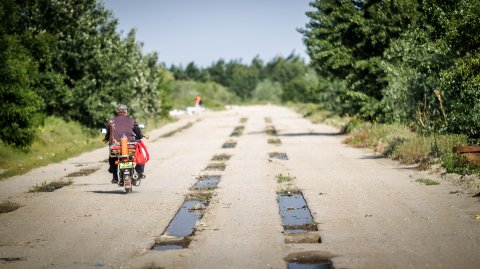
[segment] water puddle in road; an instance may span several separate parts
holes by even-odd
[[[211,190],[216,188],[220,180],[221,176],[219,175],[207,175],[209,176],[204,176],[200,177],[193,187],[192,186],[192,190]]]
[[[186,200],[181,207],[167,228],[164,234],[169,236],[182,237],[188,236],[193,234],[195,227],[196,222],[202,217],[204,209],[208,206],[207,204],[202,202],[199,200]]]
[[[236,127],[235,127],[233,131],[230,135],[231,137],[236,136],[237,136],[237,137],[242,135],[245,127],[243,126],[238,126]]]
[[[303,263],[289,262],[287,268],[290,269],[334,269],[333,264],[330,260],[326,260],[326,261],[314,263]]]
[[[302,193],[300,192],[298,193],[278,193],[277,199],[282,222],[284,228],[284,232],[289,233],[302,233],[308,231],[318,231],[317,226],[314,221],[310,211],[307,205]]]
[[[288,160],[288,157],[286,153],[274,152],[270,153],[269,152],[269,156],[271,159]]]
[[[237,144],[237,143],[232,141],[229,141],[225,142],[222,146],[222,148],[235,148]]]
[[[284,259],[288,265],[287,269],[332,269],[334,268],[333,264],[331,260],[334,256],[330,254],[325,252],[311,251],[306,251],[308,252],[293,253],[289,255]]]
[[[157,240],[151,248],[153,250],[170,250],[174,249],[187,248],[191,240],[189,237],[193,235],[195,231],[195,227],[197,223],[202,217],[205,210],[208,206],[208,201],[197,200],[193,199],[186,199],[183,204],[164,232],[161,239]]]

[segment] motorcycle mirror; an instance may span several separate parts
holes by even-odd
[[[102,134],[106,134],[107,132],[108,131],[104,128],[102,128],[101,131]]]
[[[139,124],[139,128],[142,129],[146,128],[145,127],[145,125],[143,124]]]

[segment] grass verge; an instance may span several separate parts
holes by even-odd
[[[12,176],[26,173],[34,168],[61,161],[84,152],[98,148],[104,145],[102,142],[102,134],[98,131],[89,129],[76,122],[71,121],[67,122],[61,119],[54,117],[48,117],[45,121],[44,126],[39,129],[37,138],[28,150],[24,150],[12,147],[0,142],[0,168],[5,171],[0,174],[0,180]]]
[[[102,142],[103,136],[99,130],[86,128],[77,122],[70,121],[66,121],[56,117],[47,117],[44,126],[39,128],[36,140],[28,150],[19,149],[5,144],[0,141],[0,172],[0,180],[17,175],[25,174],[35,168],[62,161],[69,158],[106,145]],[[145,123],[147,129],[143,133],[163,125],[171,121],[166,119],[159,120],[149,119],[139,123]]]

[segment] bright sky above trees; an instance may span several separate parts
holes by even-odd
[[[124,0],[103,0],[107,9],[113,10],[114,15],[119,21],[119,28],[126,33],[134,27],[137,31],[136,36],[138,40],[144,43],[144,52],[157,51],[160,60],[169,66],[173,64],[186,66],[189,62],[193,61],[200,66],[208,66],[220,58],[227,60],[240,59],[245,63],[249,63],[257,54],[266,61],[278,55],[287,56],[293,51],[308,61],[302,41],[302,35],[295,30],[304,27],[308,20],[305,12],[312,9],[309,5],[309,0],[185,0],[140,0],[136,1]]]

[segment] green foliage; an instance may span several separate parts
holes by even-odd
[[[321,103],[328,109],[343,114],[357,115],[364,119],[383,122],[395,122],[417,127],[423,134],[440,133],[467,134],[473,143],[479,143],[480,136],[480,35],[477,30],[480,26],[480,2],[464,0],[455,1],[422,0],[354,1],[317,0],[310,3],[314,10],[306,13],[310,20],[305,29],[301,30],[309,54],[312,60],[311,64],[322,78],[318,89]],[[338,83],[336,87],[332,87],[332,83]]]
[[[28,50],[23,47],[17,38],[4,35],[0,37],[0,98],[2,101],[2,108],[0,111],[0,126],[2,126],[0,133],[0,139],[7,144],[23,148],[28,146],[34,141],[37,126],[41,125],[42,117],[41,111],[43,107],[43,101],[34,91],[35,80],[38,75],[36,68],[36,64],[29,55]]]
[[[276,82],[271,82],[270,80],[266,79],[256,85],[256,87],[252,94],[252,100],[257,101],[264,102],[266,101],[274,103],[279,103],[281,102],[282,90],[280,83]]]
[[[381,65],[381,60],[384,52],[389,46],[391,40],[399,36],[410,23],[415,22],[417,16],[416,7],[416,1],[412,0],[368,1],[344,1],[325,0],[312,2],[311,6],[316,10],[306,13],[310,20],[306,29],[301,31],[304,35],[304,40],[313,65],[319,74],[333,80],[344,80],[348,91],[339,93],[344,102],[342,113],[355,113],[365,119],[378,119],[381,115],[381,107],[379,103],[383,96],[382,90],[386,85],[384,70]]]
[[[173,107],[178,108],[182,108],[194,105],[194,100],[197,95],[201,95],[204,106],[211,109],[223,109],[225,105],[238,103],[239,99],[235,94],[229,91],[225,87],[213,82],[207,82],[207,83],[191,81],[174,81],[172,87],[171,98],[173,101]]]
[[[277,174],[275,177],[275,178],[277,182],[277,183],[290,182],[295,180],[295,177],[290,175],[290,174],[285,175],[283,174]]]
[[[0,72],[2,76],[0,83],[1,94],[7,108],[2,115],[2,126],[6,126],[0,138],[6,143],[20,147],[28,147],[34,140],[36,129],[41,122],[42,114],[53,115],[69,120],[73,119],[91,127],[104,125],[118,103],[128,104],[130,114],[136,117],[146,119],[158,114],[167,115],[169,91],[168,75],[158,63],[157,54],[142,55],[141,45],[135,38],[135,32],[131,30],[124,39],[117,32],[117,22],[110,12],[95,0],[77,1],[73,0],[59,1],[42,0],[22,1],[7,0],[0,2],[0,29],[1,63]]]
[[[318,79],[313,69],[309,68],[300,57],[292,53],[287,57],[276,57],[265,64],[259,57],[255,57],[248,66],[237,59],[226,63],[222,58],[205,69],[199,69],[194,63],[190,63],[184,70],[182,66],[171,66],[170,70],[174,75],[176,79],[183,80],[192,80],[200,82],[210,81],[215,82],[225,87],[229,91],[240,97],[242,101],[249,101],[278,103],[282,101],[312,101],[317,100],[318,83]]]

